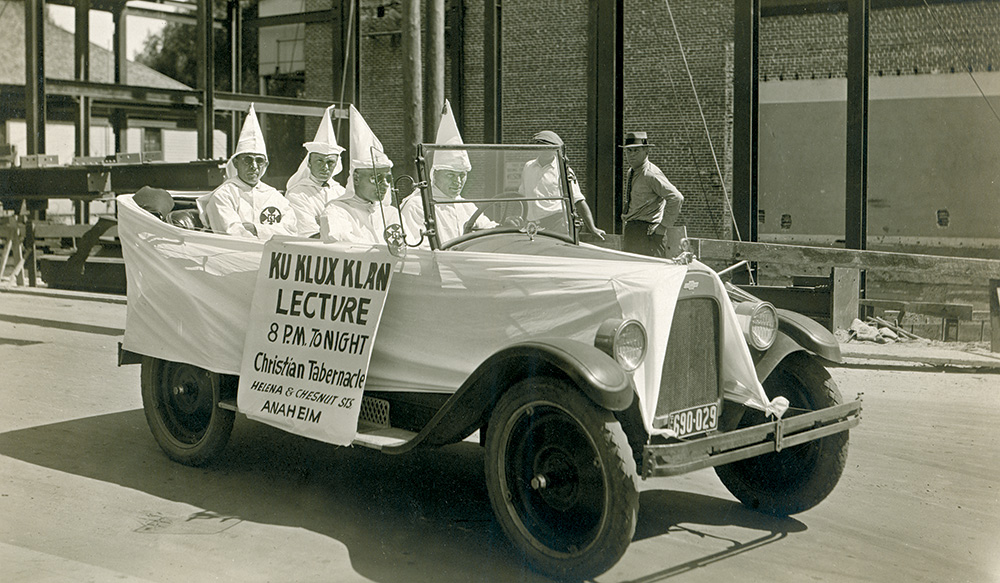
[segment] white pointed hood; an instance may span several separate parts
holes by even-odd
[[[345,149],[338,145],[333,128],[331,117],[335,106],[331,105],[326,109],[318,127],[313,141],[302,143],[307,152],[296,172],[290,177],[286,184],[286,190],[291,188],[300,182],[310,178],[310,172],[308,166],[309,154],[314,152],[326,156],[334,154],[338,155],[337,164],[332,174],[334,177],[342,171],[343,165],[339,156]]]
[[[444,106],[436,135],[435,143],[446,145],[464,145],[463,141],[457,126],[449,101],[445,100]],[[465,150],[450,150],[446,151],[435,151],[431,171],[444,169],[467,172],[472,169],[468,154]]]
[[[227,178],[238,176],[233,161],[237,155],[247,153],[259,154],[267,158],[266,147],[261,129],[255,111],[254,105],[251,102],[246,119],[244,121],[235,149],[226,166],[226,174]]]
[[[393,163],[384,152],[382,144],[372,131],[361,115],[354,106],[350,104],[349,109],[351,168],[352,173],[355,168],[393,167]]]

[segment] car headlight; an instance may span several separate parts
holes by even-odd
[[[737,317],[747,342],[752,348],[762,351],[767,350],[776,339],[778,327],[778,318],[775,308],[768,302],[738,302],[734,306]]]
[[[610,319],[602,323],[597,332],[595,339],[595,347],[603,351],[613,358],[628,372],[634,371],[642,362],[646,353],[647,337],[644,326],[637,320]]]

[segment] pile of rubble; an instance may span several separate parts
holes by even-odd
[[[881,318],[875,317],[868,317],[867,322],[863,322],[859,319],[855,318],[847,331],[838,331],[838,339],[842,343],[854,341],[872,342],[882,344],[912,340],[925,340]]]

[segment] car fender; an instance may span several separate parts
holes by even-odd
[[[384,448],[385,453],[403,453],[419,445],[435,446],[451,443],[463,439],[488,421],[490,413],[503,392],[521,380],[536,375],[564,376],[600,407],[613,411],[622,411],[629,407],[634,397],[634,389],[630,377],[613,358],[591,345],[570,339],[553,338],[532,340],[507,347],[493,354],[475,369],[459,389],[432,418],[417,436],[401,445]]]
[[[762,353],[753,351],[756,373],[761,383],[787,355],[801,351],[813,354],[829,362],[838,363],[842,362],[839,343],[831,332],[812,319],[792,311],[777,308],[779,327],[775,341],[770,348]]]

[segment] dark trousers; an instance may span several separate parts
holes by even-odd
[[[643,221],[630,221],[625,224],[623,235],[623,250],[627,252],[662,258],[666,258],[666,242],[664,237],[655,233],[651,235],[646,234],[654,224]]]

